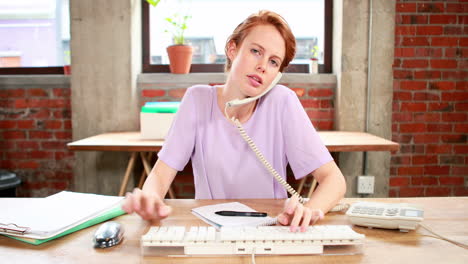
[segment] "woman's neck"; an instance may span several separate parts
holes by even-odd
[[[229,117],[225,118],[231,118],[233,117],[237,119],[242,123],[247,122],[253,114],[257,105],[257,101],[253,101],[255,102],[248,103],[240,106],[228,107],[226,110]],[[247,97],[240,95],[231,92],[236,89],[230,89],[226,84],[221,86],[217,86],[217,98],[218,106],[222,113],[227,114],[225,113],[226,103],[235,99],[243,99]]]

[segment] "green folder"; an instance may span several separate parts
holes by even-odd
[[[126,212],[122,210],[120,206],[109,210],[109,211],[95,218],[89,220],[81,224],[54,236],[46,239],[36,239],[21,237],[6,235],[5,236],[24,242],[35,245],[39,245],[49,241],[69,234],[80,230],[100,223],[124,214]]]

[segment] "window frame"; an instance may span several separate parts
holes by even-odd
[[[142,73],[170,73],[169,65],[165,64],[151,64],[150,59],[150,6],[146,0],[142,0]],[[333,0],[324,0],[324,24],[325,28],[324,33],[324,63],[319,65],[319,73],[332,73],[332,47],[333,13]],[[191,66],[190,73],[213,72],[224,72],[224,64],[192,64]],[[306,64],[290,64],[285,70],[286,72],[299,73],[308,73],[309,66]]]

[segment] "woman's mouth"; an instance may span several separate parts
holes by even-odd
[[[255,87],[258,87],[262,85],[263,81],[261,77],[257,75],[247,75],[247,76],[249,79],[251,85]]]

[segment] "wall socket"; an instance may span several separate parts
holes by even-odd
[[[357,183],[357,193],[360,194],[372,194],[374,193],[374,189],[375,177],[373,176],[358,176]]]

